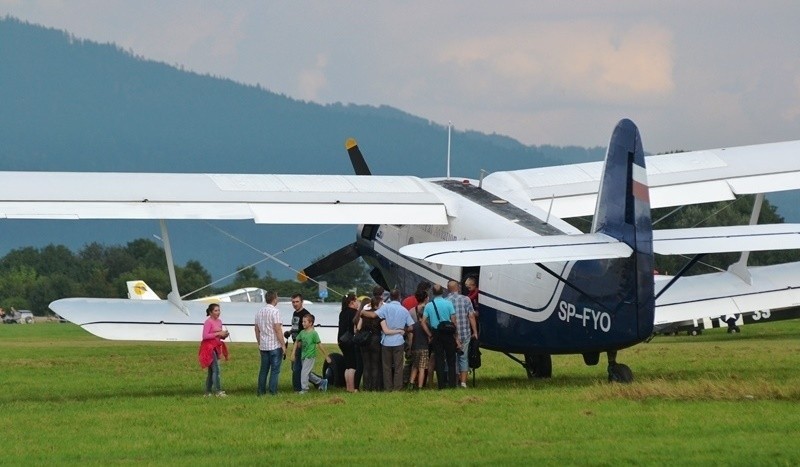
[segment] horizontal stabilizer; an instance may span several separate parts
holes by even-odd
[[[578,260],[621,258],[630,256],[632,249],[626,244],[601,233],[594,234],[560,235],[525,238],[505,238],[421,243],[405,246],[400,249],[400,254],[434,263],[457,266],[473,266],[554,262]]]
[[[659,230],[653,230],[653,247],[655,253],[664,255],[683,254],[694,254],[795,249],[800,248],[800,224],[765,224],[763,225],[745,225],[679,229]]]

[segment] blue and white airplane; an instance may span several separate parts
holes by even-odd
[[[357,175],[160,174],[0,172],[0,184],[7,194],[0,202],[0,216],[15,218],[82,219],[160,219],[173,290],[166,301],[75,298],[58,300],[49,305],[54,312],[102,337],[114,339],[169,340],[198,340],[204,305],[179,300],[165,219],[252,219],[258,223],[360,223],[356,241],[304,270],[312,278],[361,256],[374,266],[372,275],[376,282],[410,291],[422,279],[437,282],[474,275],[479,281],[480,346],[510,354],[523,354],[529,376],[551,376],[551,354],[581,354],[588,365],[598,364],[601,353],[607,353],[609,380],[631,381],[631,369],[616,361],[618,351],[648,339],[659,321],[676,321],[800,305],[800,262],[748,268],[746,254],[726,272],[686,277],[683,270],[667,282],[653,279],[653,254],[694,254],[800,248],[800,226],[795,224],[738,226],[652,231],[650,208],[732,199],[736,195],[800,189],[800,141],[645,157],[638,129],[629,119],[620,121],[612,133],[605,162],[494,173],[479,181],[371,175],[354,141],[346,143]],[[223,319],[234,341],[253,341],[253,305],[232,303],[223,306]],[[595,213],[590,233],[582,233],[561,218]]]

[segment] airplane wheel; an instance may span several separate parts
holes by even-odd
[[[327,361],[323,362],[322,372],[324,378],[328,379],[329,384],[338,387],[345,387],[344,370],[345,372],[343,355],[336,353],[329,354],[331,361],[330,365]]]
[[[551,355],[547,354],[525,354],[525,365],[527,374],[529,379],[540,378],[552,378],[552,362]]]
[[[697,336],[701,334],[702,334],[702,330],[698,328],[694,328],[686,333],[691,336]]]
[[[28,324],[32,324],[34,320],[33,319],[32,317],[26,317],[25,319],[25,323]]]
[[[729,327],[727,332],[730,333],[740,333],[740,328],[737,326],[731,326],[733,327]]]
[[[616,382],[626,384],[630,384],[633,380],[633,376],[632,372],[628,366],[624,364],[618,363],[610,364],[608,368],[608,382]]]

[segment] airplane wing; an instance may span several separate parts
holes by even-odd
[[[441,225],[447,223],[446,208],[428,182],[412,176],[379,176],[218,174],[32,172],[0,172],[0,184],[3,188],[3,198],[0,202],[0,218],[25,219],[252,219],[257,223],[288,224],[424,224]]]
[[[800,189],[800,140],[794,141],[652,156],[646,158],[646,165],[651,207],[656,208],[734,199],[735,195],[751,194]],[[594,211],[603,162],[587,163],[491,173],[483,179],[483,185],[487,190],[505,198],[520,195],[529,199],[541,209],[559,218],[564,218],[591,215]]]
[[[798,287],[797,272],[800,268],[800,261],[776,265],[753,267],[748,268],[751,278],[750,283],[744,281],[737,275],[729,271],[692,276],[681,277],[657,299],[654,322],[657,327],[671,323],[750,312],[760,310],[793,307],[800,305],[800,287]],[[666,281],[656,281],[656,294],[665,285]]]
[[[760,225],[745,225],[659,230],[653,230],[653,248],[655,253],[664,255],[714,253],[749,251],[760,251],[782,249],[793,249],[800,248],[800,224],[764,224]]]

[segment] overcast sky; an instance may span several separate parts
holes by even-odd
[[[99,42],[113,42],[143,57],[263,87],[295,98],[324,103],[386,104],[442,124],[452,121],[456,128],[509,135],[527,144],[605,146],[616,121],[627,116],[639,125],[646,151],[654,153],[674,149],[702,149],[800,138],[800,1],[741,2],[705,1],[581,1],[577,2],[511,1],[338,1],[0,0],[0,12]]]

